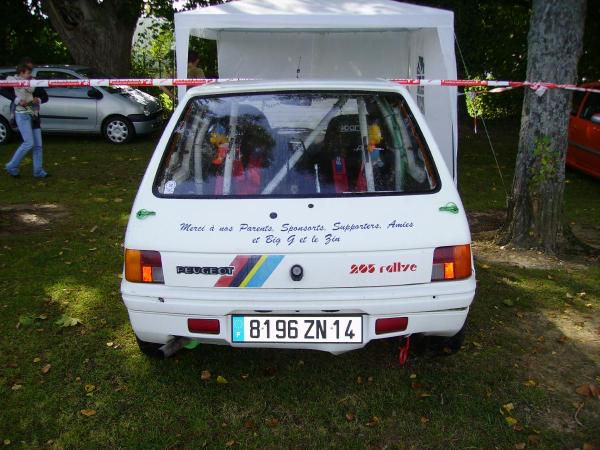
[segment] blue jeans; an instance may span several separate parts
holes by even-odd
[[[32,150],[33,170],[34,177],[43,177],[47,175],[43,168],[43,156],[41,130],[40,128],[32,129],[32,116],[29,114],[16,112],[15,117],[17,125],[23,139],[23,143],[18,147],[10,161],[5,166],[6,171],[12,175],[19,175],[19,166],[26,153]]]

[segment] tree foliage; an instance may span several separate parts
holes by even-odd
[[[2,26],[0,26],[0,66],[13,66],[24,56],[32,57],[35,61],[45,63],[73,63],[67,48],[63,43],[60,37],[42,16],[38,3],[27,0],[0,0],[0,11],[2,11]]]
[[[135,39],[131,54],[131,68],[132,76],[145,78],[168,77],[175,75],[174,28],[174,10],[171,4],[159,6],[155,3],[153,7],[149,6],[137,25],[144,28]],[[204,72],[207,77],[217,77],[217,49],[214,41],[190,37],[189,49],[197,52],[200,58],[199,66]],[[149,92],[159,98],[165,110],[172,111],[174,105],[171,98],[157,88],[147,88]],[[213,1],[188,1],[182,6],[181,10],[212,4],[223,3],[219,0]]]
[[[412,3],[451,10],[455,15],[455,29],[457,44],[457,65],[459,77],[468,78],[512,80],[524,80],[526,76],[527,54],[527,36],[532,8],[532,0],[506,0],[501,2],[489,0],[474,1],[466,0],[407,0]],[[467,105],[471,116],[475,113],[486,118],[492,118],[520,115],[523,96],[523,90],[516,90],[499,94],[481,94],[482,89],[465,89],[481,93],[472,102],[468,101]],[[600,54],[597,50],[597,46],[600,41],[600,8],[589,8],[585,21],[584,51],[579,64],[579,75],[578,82],[600,80]]]
[[[147,16],[164,17],[172,26],[175,11],[172,0],[0,0],[0,10],[3,14],[0,30],[0,65],[14,66],[23,56],[29,56],[39,63],[73,63],[89,65],[108,73],[123,76],[129,75],[130,63],[131,39],[139,18]],[[187,9],[221,2],[212,0],[187,0],[182,7]]]
[[[492,0],[483,0],[475,2],[468,0],[402,0],[412,3],[451,10],[455,15],[455,33],[469,71],[468,74],[457,53],[458,71],[460,77],[475,76],[485,77],[487,73],[492,73],[496,79],[504,79],[523,80],[526,74],[527,58],[527,38],[532,8],[532,0],[507,0],[500,2]],[[600,40],[600,8],[590,6],[585,19],[583,52],[579,65],[579,81],[600,80],[600,53],[596,50]]]

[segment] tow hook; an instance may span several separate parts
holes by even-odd
[[[174,355],[178,351],[184,347],[190,340],[190,339],[186,337],[182,337],[178,336],[168,342],[159,348],[159,351],[165,359],[170,357]]]
[[[401,338],[399,353],[399,363],[401,366],[405,364],[409,354],[410,342],[410,335]]]

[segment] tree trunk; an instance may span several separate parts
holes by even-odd
[[[568,127],[572,94],[565,90],[549,90],[544,93],[527,89],[523,104],[519,144],[511,197],[509,201],[507,221],[499,236],[498,242],[524,248],[538,248],[549,254],[556,254],[569,231],[563,219],[563,199],[565,172],[565,161],[568,139]],[[582,50],[582,41],[586,7],[586,0],[533,0],[533,7],[528,38],[528,52],[527,81],[547,81],[559,83],[577,83],[577,66]]]
[[[99,4],[96,0],[42,0],[42,6],[44,11],[49,17],[54,28],[61,37],[76,63],[92,67],[113,76],[123,77],[129,74],[130,66],[132,39],[138,19],[142,11],[143,0],[105,0]]]

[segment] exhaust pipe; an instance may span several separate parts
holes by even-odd
[[[163,345],[158,349],[163,358],[166,359],[172,356],[177,352],[183,348],[190,340],[189,338],[185,337],[176,336],[175,338]]]

